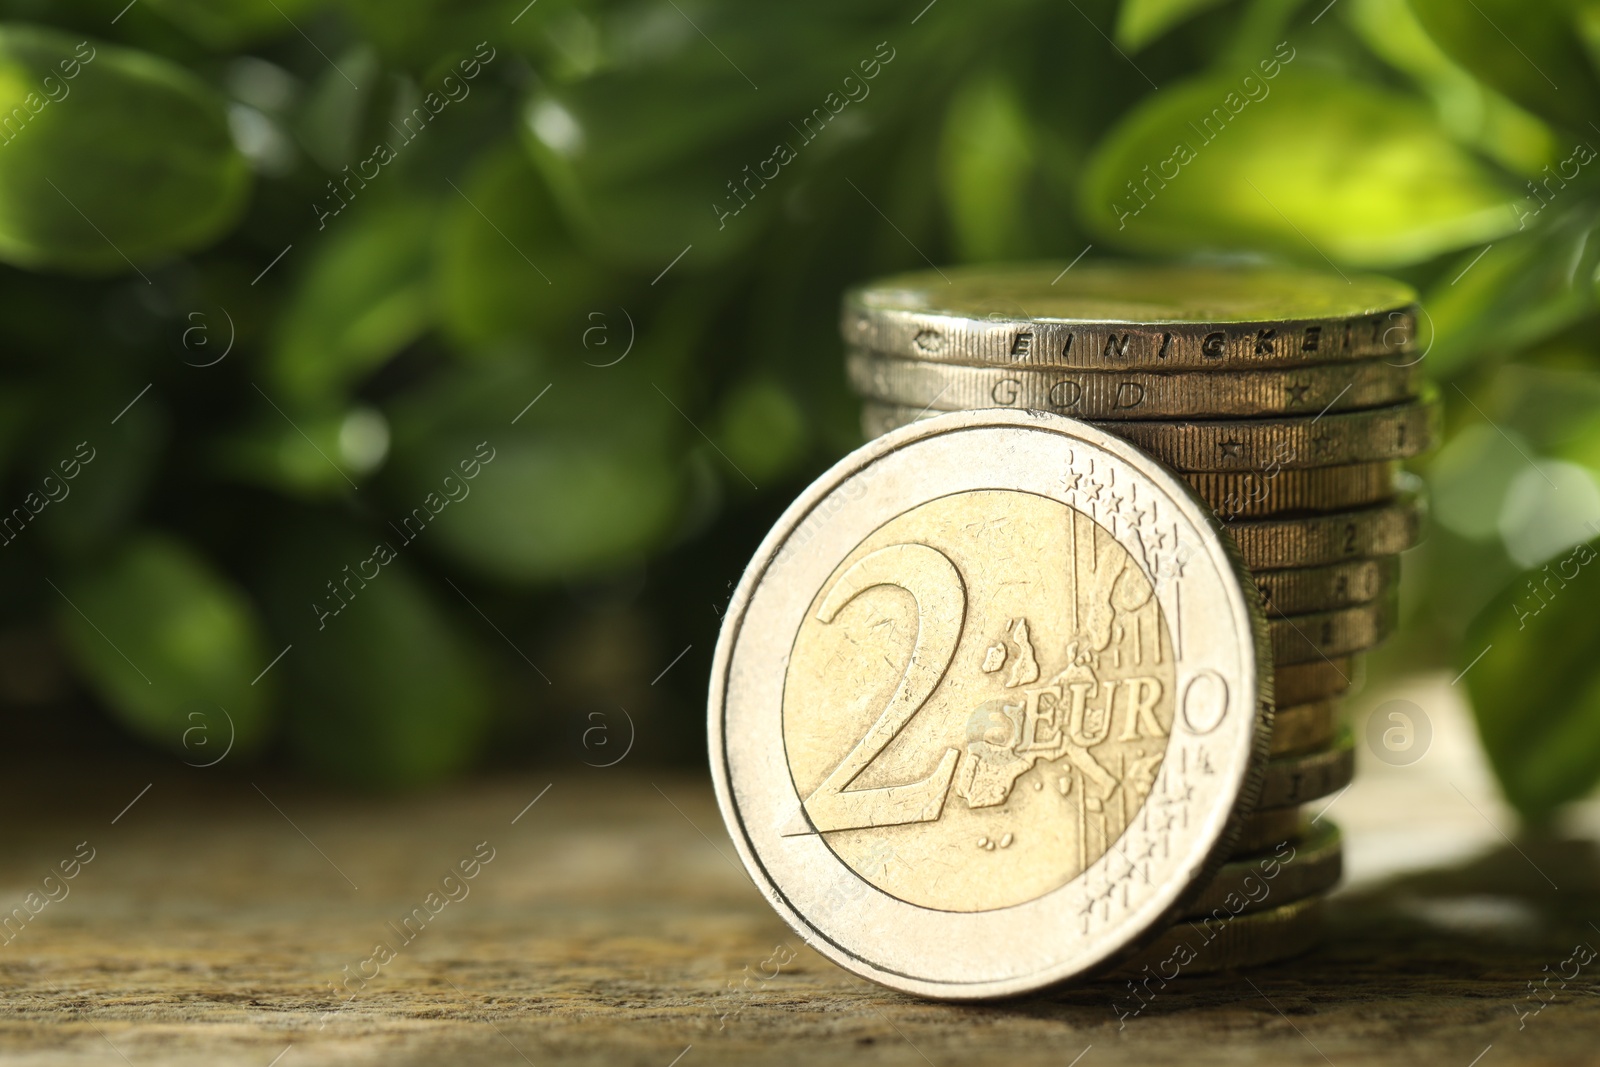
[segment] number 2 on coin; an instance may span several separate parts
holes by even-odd
[[[921,543],[902,543],[881,548],[863,557],[844,572],[824,597],[816,615],[819,622],[830,623],[859,595],[876,587],[891,586],[907,592],[915,603],[917,627],[913,648],[899,683],[876,720],[803,805],[818,833],[931,821],[940,817],[960,754],[954,747],[946,750],[932,774],[922,780],[886,787],[846,791],[918,712],[942,680],[954,656],[964,625],[966,599],[964,582],[954,564],[940,551]]]

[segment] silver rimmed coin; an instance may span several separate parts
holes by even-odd
[[[1259,798],[1270,727],[1270,653],[1248,575],[1189,487],[1127,443],[1076,421],[1041,413],[988,411],[950,414],[881,438],[848,455],[805,491],[764,540],[734,593],[715,652],[709,704],[711,763],[722,814],[745,866],[774,909],[813,946],[845,968],[899,990],[935,997],[969,999],[1015,995],[1104,969],[1159,933],[1225,860]],[[1180,565],[1177,545],[1195,546]]]
[[[888,355],[955,363],[1158,370],[1296,366],[1366,358],[1412,363],[1416,292],[1399,282],[1371,276],[1345,276],[1275,267],[1161,266],[1090,262],[1066,268],[1067,264],[1019,264],[971,266],[893,276],[845,293],[840,328],[846,344]]]
[[[1415,402],[1387,407],[1331,414],[1321,417],[1163,421],[1088,421],[1133,443],[1176,470],[1188,472],[1295,469],[1363,463],[1408,458],[1428,450],[1433,443],[1436,403]],[[931,409],[869,401],[863,404],[861,424],[867,438],[935,414]]]
[[[1170,372],[1051,370],[964,366],[881,356],[856,350],[847,356],[846,368],[852,387],[864,397],[895,404],[953,410],[999,407],[1042,410],[1093,420],[1249,417],[1343,411],[1394,405],[1416,396],[1422,381],[1420,365],[1374,360],[1321,364],[1299,368],[1240,369],[1224,373],[1202,371]]]

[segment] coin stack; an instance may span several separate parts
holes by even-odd
[[[1042,410],[1079,419],[1134,444],[1177,473],[1196,491],[1231,537],[1253,577],[1270,624],[1276,708],[1264,786],[1227,863],[1178,925],[1133,965],[1185,957],[1185,972],[1268,963],[1303,952],[1320,936],[1320,904],[1342,873],[1339,830],[1322,814],[1352,778],[1354,746],[1337,707],[1357,673],[1359,654],[1382,640],[1395,625],[1398,555],[1418,540],[1422,500],[1399,464],[1430,446],[1434,401],[1426,395],[1413,347],[1415,293],[1395,281],[1288,270],[1207,266],[1171,267],[1085,263],[957,268],[891,277],[846,293],[841,319],[850,385],[864,399],[863,428],[868,437],[948,411],[993,408]]]

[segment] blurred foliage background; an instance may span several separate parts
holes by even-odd
[[[721,610],[756,540],[801,485],[859,439],[834,327],[840,289],[870,275],[937,262],[1091,255],[1262,258],[1398,274],[1423,292],[1425,366],[1444,392],[1448,438],[1429,462],[1436,525],[1406,571],[1406,628],[1376,669],[1458,671],[1488,648],[1463,679],[1506,794],[1531,819],[1590,789],[1600,769],[1600,663],[1591,542],[1600,530],[1600,341],[1595,332],[1600,212],[1600,3],[1593,0],[998,0],[988,3],[509,0],[5,0],[0,3],[0,460],[4,473],[0,695],[13,714],[12,754],[63,741],[162,750],[195,765],[281,760],[357,785],[414,786],[476,766],[544,760],[702,760],[704,683]],[[1138,200],[1129,188],[1185,142],[1201,144],[1174,179]],[[1218,107],[1228,121],[1213,138],[1190,135]]]

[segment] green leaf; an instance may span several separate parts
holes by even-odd
[[[1477,423],[1465,427],[1453,437],[1435,458],[1429,469],[1430,517],[1444,527],[1467,539],[1482,541],[1498,541],[1502,508],[1507,490],[1517,475],[1527,468],[1526,445],[1516,438],[1507,438],[1489,424]]]
[[[1179,23],[1205,10],[1219,6],[1227,0],[1124,0],[1118,12],[1115,34],[1116,40],[1131,50],[1138,50]]]
[[[406,513],[430,545],[487,576],[523,582],[550,581],[603,573],[638,560],[664,540],[677,516],[682,487],[680,469],[671,454],[642,450],[595,435],[545,433],[536,437],[496,438],[474,483],[459,477],[458,466],[478,454],[478,443],[459,438],[453,448],[445,441],[436,442],[432,464],[411,466],[407,482],[413,507]]]
[[[642,337],[636,353],[615,367],[599,368],[573,360],[537,370],[520,361],[485,362],[436,381],[428,391],[390,409],[396,452],[384,478],[385,497],[395,522],[406,525],[419,550],[440,553],[489,578],[532,583],[602,574],[636,562],[667,541],[676,524],[685,490],[681,446],[674,435],[695,432],[652,383],[672,380],[660,375],[660,341]]]
[[[784,474],[800,459],[808,437],[804,415],[791,394],[775,382],[757,379],[744,382],[730,391],[721,408],[717,438],[730,461],[758,483]]]
[[[360,141],[364,121],[369,109],[377,107],[380,66],[376,51],[368,45],[359,44],[347,50],[321,72],[294,124],[295,132],[301,145],[325,171],[337,175],[348,165],[354,171],[371,150]],[[337,195],[324,192],[320,199],[337,210]],[[388,128],[384,126],[382,136],[388,138]],[[364,84],[368,90],[365,94],[359,90]]]
[[[326,218],[324,239],[284,308],[268,359],[268,371],[276,402],[337,404],[354,385],[419,337],[435,320],[435,300],[433,284],[434,214],[431,204],[410,199],[388,199],[369,204],[355,203],[347,214]]]
[[[91,43],[51,30],[13,24],[0,27],[0,259],[16,265],[90,272],[121,272],[137,263],[207,245],[230,227],[243,206],[249,186],[248,166],[231,141],[223,99],[188,71],[155,56],[102,43]]]
[[[270,683],[251,684],[271,657],[255,610],[240,590],[180,543],[147,534],[125,546],[103,565],[73,576],[62,584],[67,599],[55,613],[67,647],[88,682],[126,728],[157,745],[207,758],[222,751],[223,723],[231,723],[235,752],[242,756],[260,747],[271,727]],[[203,735],[207,747],[202,753],[196,746]]]
[[[210,466],[227,478],[271,488],[286,495],[310,501],[343,496],[359,484],[363,478],[381,466],[388,454],[389,432],[381,413],[367,407],[274,409],[266,397],[256,397],[260,402],[254,419],[220,437],[213,446]]]
[[[122,413],[113,426],[109,421],[142,387],[129,383],[119,395],[104,387],[94,390],[92,403],[84,405],[81,382],[75,390],[62,390],[51,397],[59,404],[63,395],[72,396],[71,406],[41,427],[33,446],[34,484],[48,492],[46,477],[53,477],[55,493],[61,497],[39,512],[37,533],[51,549],[65,557],[107,552],[128,535],[140,507],[160,473],[160,457],[170,433],[167,412],[159,397],[145,396]]]
[[[798,138],[775,134],[759,143],[746,139],[741,146],[701,142],[684,116],[704,107],[705,91],[674,81],[652,83],[630,82],[614,89],[608,78],[597,86],[533,96],[523,109],[522,126],[528,151],[557,195],[565,216],[588,247],[613,262],[643,270],[660,269],[691,244],[699,254],[688,266],[695,271],[703,261],[723,262],[753,243],[762,230],[760,219],[771,215],[777,197],[760,195],[764,182],[743,172],[775,159],[779,142],[790,147]],[[595,142],[651,141],[648,128],[663,132],[681,130],[683,157],[658,161],[596,146]],[[737,88],[718,75],[716,93],[730,96]],[[677,118],[653,112],[676,102]],[[640,173],[632,168],[652,164],[654,169]]]
[[[1417,17],[1437,43],[1475,76],[1530,110],[1584,132],[1600,109],[1600,84],[1586,54],[1572,4],[1559,0],[1528,3],[1518,0],[1410,0]]]
[[[481,746],[491,713],[483,665],[457,627],[413,573],[401,537],[386,530],[368,539],[348,529],[305,523],[283,540],[269,580],[274,618],[286,641],[293,646],[276,670],[282,672],[290,744],[301,762],[333,779],[377,786],[417,786],[451,775],[468,765]]]
[[[1148,97],[1105,138],[1092,159],[1082,187],[1083,211],[1107,239],[1131,248],[1164,253],[1202,250],[1267,249],[1314,263],[1326,258],[1355,266],[1393,266],[1425,260],[1445,251],[1495,238],[1515,228],[1509,193],[1492,173],[1447,136],[1423,107],[1409,99],[1301,67],[1280,68],[1275,79],[1259,75],[1209,79],[1171,87]]]
[[[1463,254],[1424,298],[1425,327],[1431,326],[1435,342],[1427,349],[1428,367],[1434,378],[1452,376],[1480,356],[1515,352],[1580,320],[1596,308],[1596,281],[1600,274],[1600,211],[1578,201],[1572,208],[1539,227],[1496,242],[1492,248]],[[1559,199],[1544,212],[1552,215],[1561,208]]]
[[[212,49],[220,51],[233,51],[246,44],[296,34],[295,25],[301,18],[309,18],[322,0],[146,0],[147,6]]]
[[[940,152],[940,182],[958,252],[963,260],[993,260],[1016,254],[1023,245],[1030,222],[1023,197],[1034,170],[1034,137],[1015,84],[1000,74],[984,74],[970,80],[953,97],[946,116]]]
[[[1517,173],[1531,176],[1558,159],[1555,135],[1546,124],[1472,76],[1442,51],[1417,19],[1408,0],[1352,0],[1341,7],[1346,21],[1355,29],[1369,49],[1396,68],[1411,76],[1433,99],[1441,124],[1458,138]]]
[[[340,0],[341,13],[353,21],[359,35],[377,46],[394,65],[413,70],[425,69],[443,59],[447,64],[473,51],[473,46],[486,40],[503,55],[510,51],[526,52],[541,76],[546,75],[546,57],[558,61],[563,55],[561,47],[551,47],[546,28],[553,22],[576,22],[595,33],[586,3],[556,5],[518,0]]]
[[[523,139],[583,246],[612,262],[654,275],[692,244],[678,272],[697,273],[751,248],[808,171],[870,135],[887,97],[914,84],[909,50],[890,41],[874,4],[837,5],[829,20],[814,7],[746,6],[714,1],[661,15],[652,9],[620,10],[610,30],[616,42],[653,40],[649,48],[619,44],[615,61],[568,85],[543,85],[527,99],[520,118]]]
[[[1576,6],[1575,17],[1582,42],[1593,66],[1600,70],[1600,3],[1595,0],[1575,0]]]
[[[455,342],[470,352],[532,336],[567,345],[600,335],[584,333],[614,313],[615,299],[607,299],[606,278],[590,257],[579,254],[568,237],[542,178],[516,145],[486,154],[461,185],[463,195],[453,195],[443,222],[437,272],[444,328]],[[625,331],[621,315],[616,315],[618,332]],[[618,339],[615,350],[620,353],[626,340]]]
[[[1600,663],[1594,654],[1600,626],[1593,610],[1594,584],[1600,577],[1595,561],[1600,540],[1576,548],[1539,570],[1518,578],[1478,616],[1461,646],[1460,669],[1482,652],[1465,677],[1485,748],[1508,799],[1529,822],[1547,820],[1559,805],[1585,795],[1600,779]]]

